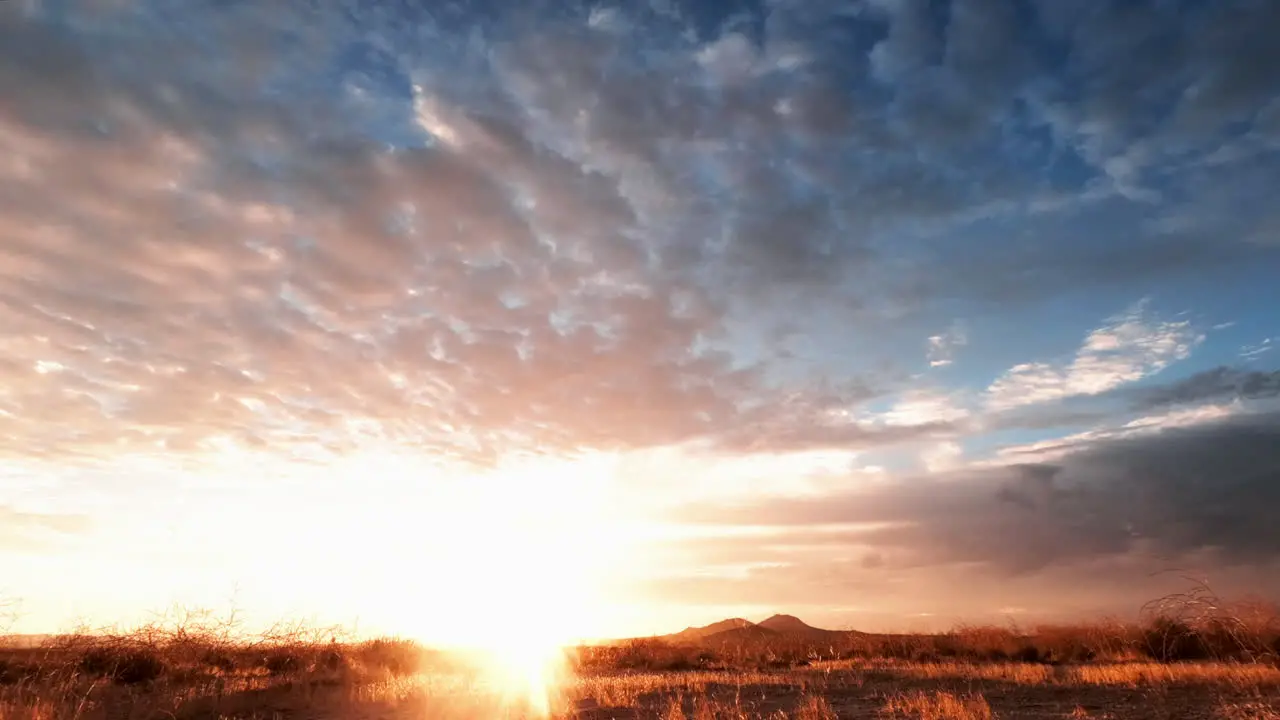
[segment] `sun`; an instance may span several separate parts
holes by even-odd
[[[396,572],[406,579],[398,593],[401,603],[383,603],[390,615],[384,621],[430,645],[466,649],[484,659],[488,678],[514,702],[525,703],[533,714],[549,715],[555,688],[566,679],[565,648],[601,634],[615,571],[626,566],[629,521],[617,491],[612,457],[600,455],[567,459],[528,458],[486,471],[439,478],[417,494],[416,526],[406,543],[414,551]]]
[[[181,525],[190,532],[185,550],[208,549],[206,537],[222,528],[233,511],[258,532],[234,534],[202,561],[248,588],[239,596],[259,620],[306,615],[349,628],[355,637],[394,636],[415,639],[427,647],[459,650],[484,661],[485,678],[514,703],[527,705],[532,714],[548,714],[557,686],[568,679],[565,649],[586,640],[617,635],[622,609],[634,602],[622,588],[635,570],[643,545],[644,509],[627,485],[627,458],[624,454],[588,453],[560,457],[514,456],[484,471],[452,466],[402,446],[372,442],[359,450],[318,466],[266,459],[231,447],[212,460],[206,473],[236,490],[220,500],[187,504]],[[289,563],[281,563],[279,554],[261,552],[263,547],[288,548]],[[256,484],[236,479],[270,477],[277,482]],[[204,567],[187,560],[186,573]]]

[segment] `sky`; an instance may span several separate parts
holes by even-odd
[[[460,626],[556,616],[597,637],[662,632],[727,617],[789,612],[826,627],[909,629],[965,621],[1034,622],[1132,612],[1195,575],[1225,593],[1280,597],[1280,209],[1280,3],[1267,1],[811,0],[584,2],[14,0],[0,5],[0,596],[22,602],[11,627],[32,632],[125,621],[176,606],[237,607],[255,617],[305,617],[448,642]]]

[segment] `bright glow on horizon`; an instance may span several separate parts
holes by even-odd
[[[422,497],[422,552],[404,572],[421,580],[388,614],[387,623],[431,645],[477,650],[489,661],[496,680],[544,716],[550,711],[550,691],[563,677],[565,647],[602,635],[604,611],[611,605],[610,580],[628,564],[627,532],[632,520],[622,514],[609,456],[569,461],[533,460],[434,485]]]
[[[613,585],[629,568],[641,518],[628,514],[637,506],[624,502],[611,455],[600,454],[568,459],[528,457],[479,472],[445,467],[391,448],[378,448],[319,466],[283,462],[228,447],[199,474],[184,474],[164,485],[146,483],[150,495],[132,494],[117,507],[97,508],[92,530],[96,538],[54,558],[54,565],[82,573],[114,567],[121,582],[107,588],[87,619],[127,625],[137,612],[163,607],[165,594],[189,606],[208,607],[231,601],[256,626],[284,617],[308,617],[320,622],[356,623],[357,636],[388,634],[412,638],[432,647],[472,651],[488,661],[493,681],[539,712],[546,710],[552,685],[562,677],[564,647],[612,633]],[[53,566],[33,564],[24,575],[47,586],[57,580]],[[119,565],[124,553],[130,556],[130,566]],[[243,592],[226,601],[237,586]]]
[[[105,626],[127,627],[178,605],[222,613],[233,607],[249,632],[284,619],[345,628],[358,637],[401,635],[435,647],[491,650],[512,646],[549,648],[584,641],[662,633],[724,613],[746,612],[720,603],[683,605],[644,588],[646,581],[688,573],[681,538],[732,534],[732,529],[674,525],[663,518],[664,509],[751,481],[717,462],[685,455],[652,469],[628,456],[598,453],[572,458],[523,457],[484,471],[447,465],[390,443],[368,440],[355,453],[300,459],[277,452],[254,451],[230,441],[217,443],[217,451],[176,465],[154,456],[124,456],[96,468],[13,467],[14,477],[40,478],[41,487],[66,499],[61,510],[84,516],[83,527],[2,557],[8,590],[25,603],[15,630],[40,633]],[[44,506],[37,496],[16,508],[40,513]]]

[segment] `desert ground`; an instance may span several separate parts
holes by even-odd
[[[1280,637],[1273,615],[1264,619],[1218,618],[1211,621],[1158,617],[1134,624],[1112,623],[1034,628],[964,627],[936,635],[900,635],[821,630],[785,615],[757,623],[735,619],[670,635],[567,650],[544,697],[545,708],[495,681],[472,658],[429,650],[403,639],[348,642],[295,629],[248,639],[194,623],[49,637],[0,650],[0,720],[191,720],[362,719],[580,718],[584,720],[639,718],[706,720],[872,718],[933,720],[995,718],[1056,718],[1280,720]]]

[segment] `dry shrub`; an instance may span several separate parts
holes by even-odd
[[[1214,716],[1215,720],[1280,720],[1280,710],[1272,705],[1260,702],[1252,702],[1232,703],[1224,702],[1216,708]]]
[[[301,671],[304,667],[303,660],[299,653],[292,649],[283,648],[273,650],[262,657],[262,666],[270,674],[274,676],[293,674]]]
[[[940,638],[939,644],[944,656],[960,657],[996,661],[1007,661],[1025,647],[1025,640],[1010,629],[994,626],[972,626],[962,625]]]
[[[605,673],[619,671],[667,672],[702,670],[725,665],[722,655],[709,649],[686,645],[678,645],[654,638],[645,638],[626,641],[616,645],[579,648],[573,657],[575,670],[583,674]]]
[[[681,696],[678,695],[668,700],[667,707],[663,715],[663,720],[686,720],[686,716],[683,710],[683,704]]]
[[[224,674],[230,674],[236,672],[240,664],[234,654],[222,648],[211,648],[200,656],[200,664]]]
[[[693,711],[692,720],[715,720],[722,716],[721,712],[724,708],[722,704],[715,702],[704,695],[695,697],[693,705]]]
[[[332,629],[312,630],[295,623],[252,634],[241,631],[233,618],[181,611],[132,629],[91,629],[46,639],[38,646],[0,648],[0,720],[56,720],[63,717],[84,720],[143,720],[156,717],[268,717],[278,703],[301,707],[321,698],[353,698],[360,688],[416,669],[417,645],[402,641],[384,641],[354,645],[340,643]],[[363,661],[355,660],[356,652],[363,653]]]
[[[843,659],[861,658],[866,659],[891,659],[926,662],[939,660],[946,654],[953,652],[953,645],[946,636],[907,634],[887,634],[873,635],[867,634],[854,636],[849,639]]]
[[[1039,664],[960,661],[920,663],[903,663],[892,661],[870,661],[859,666],[868,674],[886,679],[910,678],[935,681],[959,679],[963,680],[1007,683],[1021,685],[1037,685],[1051,682],[1055,676],[1054,668]]]
[[[1212,655],[1211,650],[1200,632],[1185,622],[1167,617],[1155,617],[1143,633],[1143,648],[1147,655],[1158,662],[1197,661],[1209,659]]]
[[[93,677],[109,679],[118,684],[131,685],[149,682],[159,679],[166,671],[167,665],[159,652],[155,648],[122,643],[88,648],[79,658],[77,666],[80,672]]]
[[[413,674],[424,667],[426,656],[423,648],[415,642],[392,638],[380,638],[361,643],[354,648],[353,656],[364,668],[385,670],[393,675],[399,676]]]
[[[1197,585],[1190,591],[1169,596],[1144,607],[1145,621],[1127,624],[1112,620],[1074,625],[1045,625],[1025,633],[1014,627],[965,625],[943,634],[899,634],[833,633],[820,639],[764,634],[739,634],[732,640],[706,641],[701,644],[674,644],[661,638],[636,639],[612,646],[579,649],[575,668],[579,673],[596,674],[623,671],[689,671],[715,669],[762,670],[789,669],[835,660],[899,660],[917,663],[956,661],[1065,665],[1125,663],[1146,660],[1161,662],[1203,661],[1276,662],[1280,656],[1280,610],[1268,603],[1224,603],[1205,585]]]
[[[1064,668],[1059,681],[1068,685],[1088,685],[1129,687],[1167,685],[1228,687],[1239,691],[1280,687],[1280,669],[1266,664],[1225,662],[1169,664],[1142,662],[1104,665],[1084,665]]]
[[[807,695],[801,699],[794,716],[796,720],[838,720],[838,716],[824,697],[816,695]]]
[[[1114,620],[1104,620],[1095,623],[1075,625],[1045,625],[1036,627],[1031,636],[1032,643],[1039,650],[1041,661],[1056,664],[1075,664],[1093,662],[1124,662],[1136,660],[1143,656],[1139,649],[1138,629]]]
[[[40,673],[40,665],[12,658],[0,658],[0,686],[12,685],[31,680],[38,677]]]
[[[882,714],[888,717],[915,720],[991,720],[994,716],[986,699],[981,694],[974,694],[961,696],[946,692],[934,692],[914,691],[906,693],[900,693],[889,698],[882,709]]]
[[[1148,619],[1143,638],[1146,652],[1155,660],[1165,662],[1192,660],[1230,660],[1250,662],[1268,661],[1275,662],[1280,652],[1280,610],[1272,603],[1260,601],[1229,602],[1218,596],[1206,580],[1186,578],[1190,584],[1189,590],[1167,595],[1144,605],[1143,610]]]
[[[159,679],[166,671],[166,664],[156,651],[148,649],[138,649],[126,652],[118,660],[110,675],[114,682],[127,685],[146,683]]]

